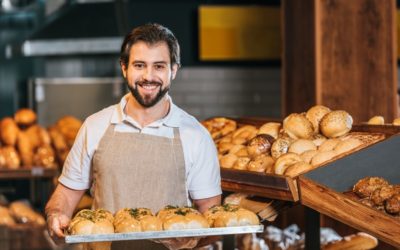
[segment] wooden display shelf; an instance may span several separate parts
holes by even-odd
[[[31,167],[31,168],[9,169],[0,169],[0,179],[4,180],[17,179],[26,179],[45,178],[51,178],[56,176],[59,174],[57,169],[50,169],[42,167]]]
[[[367,232],[376,237],[396,247],[400,247],[400,219],[386,214],[385,213],[369,207],[351,199],[343,193],[352,189],[353,185],[359,180],[365,177],[372,176],[377,176],[382,177],[394,184],[399,184],[400,176],[400,155],[397,150],[400,148],[400,135],[395,135],[383,141],[346,157],[330,163],[323,167],[314,170],[299,177],[298,181],[300,196],[300,202],[304,205],[355,228],[359,230]]]
[[[221,168],[222,189],[228,191],[249,193],[263,197],[295,202],[300,200],[297,180],[298,176],[293,178],[280,175],[260,173],[242,170],[228,169]],[[363,132],[373,134],[379,133],[385,136],[379,140],[364,146],[362,148],[355,151],[346,152],[321,165],[317,169],[325,166],[340,159],[366,149],[374,145],[386,140],[392,136],[400,132],[400,126],[386,125],[354,125],[351,132]],[[250,118],[229,118],[236,121],[239,127],[245,125],[253,125],[258,127],[267,122],[280,122],[277,120],[273,120],[266,118],[260,118],[252,117]],[[309,172],[315,171],[314,169]]]

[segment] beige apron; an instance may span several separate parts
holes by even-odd
[[[124,207],[132,208],[143,207],[149,208],[155,213],[167,205],[183,206],[188,205],[188,193],[186,189],[186,172],[182,145],[178,128],[174,128],[174,138],[169,138],[139,133],[124,133],[115,131],[115,125],[111,124],[107,129],[99,144],[93,159],[93,184],[94,208],[104,208],[114,213]],[[112,243],[112,249],[144,249],[148,250],[159,249],[166,249],[163,245],[148,241],[121,241]]]

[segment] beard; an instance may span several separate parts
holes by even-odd
[[[143,107],[148,108],[152,107],[158,103],[166,94],[169,90],[169,86],[168,86],[163,89],[161,87],[163,85],[159,82],[140,81],[136,81],[134,85],[136,87],[130,86],[128,82],[127,84],[128,88],[138,103]],[[152,97],[148,95],[141,95],[139,92],[139,85],[142,86],[147,84],[153,85],[157,85],[160,87],[158,93],[157,92],[156,96]]]

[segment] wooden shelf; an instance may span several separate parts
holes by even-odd
[[[55,177],[59,174],[57,169],[49,169],[41,167],[32,167],[32,168],[10,169],[0,169],[0,180],[21,179],[28,179],[47,178],[51,178]]]

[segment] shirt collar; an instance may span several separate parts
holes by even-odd
[[[172,101],[171,97],[168,94],[168,96],[170,103],[170,109],[168,115],[163,118],[159,120],[152,123],[151,126],[156,126],[157,124],[161,125],[162,124],[169,127],[180,127],[180,114],[179,109]],[[126,105],[130,94],[129,93],[122,97],[120,101],[116,106],[111,117],[110,123],[114,124],[118,124],[123,122],[127,120],[129,118],[128,117],[124,111]]]

